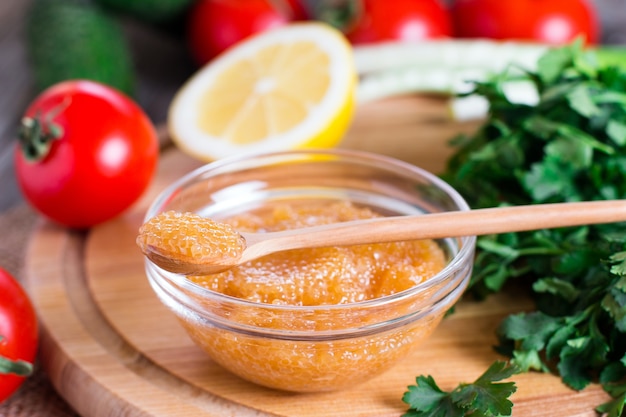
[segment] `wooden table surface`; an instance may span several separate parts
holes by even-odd
[[[9,231],[18,238],[8,247],[0,246],[0,265],[16,275],[20,279],[21,263],[30,230],[37,217],[22,199],[13,174],[13,154],[16,130],[20,117],[27,105],[35,96],[22,30],[24,17],[31,0],[0,0],[0,225],[3,235]],[[129,21],[124,21],[123,28],[129,39],[135,58],[139,81],[136,99],[156,124],[164,123],[167,107],[175,91],[192,72],[193,68],[182,41]],[[0,417],[24,416],[76,416],[75,412],[55,392],[42,371],[38,369],[35,375],[29,379],[22,389],[7,402],[0,404]],[[599,7],[604,28],[603,43],[626,44],[626,0],[594,0]]]

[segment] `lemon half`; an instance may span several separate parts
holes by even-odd
[[[294,24],[258,34],[234,46],[202,68],[183,85],[172,101],[168,115],[168,130],[175,144],[183,151],[200,160],[209,161],[249,152],[263,152],[305,148],[333,147],[340,142],[352,119],[355,106],[355,92],[358,79],[350,44],[340,32],[323,23],[309,22]]]

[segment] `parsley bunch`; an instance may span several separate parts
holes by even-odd
[[[491,81],[476,84],[475,92],[487,98],[490,104],[489,118],[477,133],[455,139],[456,150],[443,177],[459,191],[473,208],[528,204],[611,199],[626,199],[626,69],[615,66],[600,67],[593,56],[576,43],[545,53],[534,72],[504,72]],[[536,311],[513,315],[505,319],[498,330],[500,341],[499,351],[510,355],[512,363],[522,371],[535,370],[558,373],[567,386],[580,391],[592,382],[599,382],[614,400],[597,407],[598,412],[614,417],[626,416],[626,225],[622,223],[485,236],[478,239],[474,273],[469,292],[480,298],[504,290],[513,280],[527,286],[536,304]],[[539,99],[534,105],[511,102],[506,93],[506,84],[521,78],[535,89]],[[428,385],[427,380],[417,382]]]

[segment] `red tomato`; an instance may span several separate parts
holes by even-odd
[[[362,0],[360,14],[353,27],[346,30],[346,35],[352,43],[359,44],[393,40],[414,41],[452,36],[451,21],[446,7],[438,0]]]
[[[0,268],[0,357],[12,361],[23,361],[33,364],[36,355],[38,344],[38,326],[35,311],[27,294],[14,278],[4,269]],[[20,376],[14,373],[3,373],[0,369],[0,402],[12,395],[21,385],[25,381],[25,376]]]
[[[284,3],[277,2],[273,0],[274,4],[282,4],[282,6],[287,12],[291,20],[300,21],[308,20],[310,19],[308,10],[306,2],[310,0],[278,0]]]
[[[41,93],[25,112],[24,123],[31,124],[15,153],[16,177],[26,199],[43,215],[60,224],[74,228],[86,228],[111,219],[126,210],[144,192],[154,175],[158,158],[159,144],[157,135],[153,125],[139,106],[131,99],[114,89],[99,83],[83,80],[73,80],[59,83]],[[59,131],[59,137],[49,142],[49,149],[38,149],[36,145],[47,135],[52,134],[54,125]],[[38,154],[37,159],[29,160],[24,149],[30,149],[29,154]],[[37,122],[42,127],[42,131],[37,132]]]
[[[599,27],[597,13],[592,4],[586,0],[455,0],[450,9],[455,32],[455,36],[467,38],[485,38],[535,41],[558,45],[571,42],[580,35],[584,35],[587,43],[592,44],[597,43],[599,36]]]
[[[271,0],[200,0],[195,3],[190,12],[188,24],[188,42],[191,53],[196,62],[201,66],[226,49],[251,35],[273,28],[280,27],[294,20],[302,18],[303,8],[294,11],[293,7],[300,5],[293,0],[278,2]]]

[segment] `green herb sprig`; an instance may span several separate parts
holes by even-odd
[[[476,134],[461,136],[455,140],[456,150],[443,177],[462,194],[473,208],[529,204],[626,198],[626,66],[600,66],[591,52],[584,51],[578,42],[566,47],[549,51],[540,59],[536,72],[527,72],[524,77],[536,91],[539,101],[532,105],[509,101],[505,85],[515,77],[506,72],[495,79],[476,84],[475,93],[486,97],[490,104],[489,118]],[[478,239],[474,272],[468,293],[480,298],[505,290],[515,280],[518,284],[527,285],[536,305],[536,311],[511,315],[505,319],[497,330],[500,341],[498,351],[511,357],[511,363],[522,371],[534,370],[558,374],[566,385],[580,391],[592,383],[600,383],[613,400],[596,408],[598,412],[610,417],[626,416],[626,225],[621,223],[485,236]],[[435,386],[433,379],[418,379],[418,383]],[[430,413],[411,416],[438,416],[463,414]],[[495,396],[495,405],[503,400],[503,395]]]
[[[409,386],[402,399],[410,408],[402,417],[435,417],[439,416],[454,417],[462,417],[471,415],[488,417],[511,416],[513,403],[507,398],[517,390],[514,382],[498,382],[510,377],[518,371],[517,367],[503,361],[495,361],[486,372],[479,377],[472,383],[461,383],[453,391],[447,392],[441,390],[431,376],[420,376],[416,378],[416,385]]]

